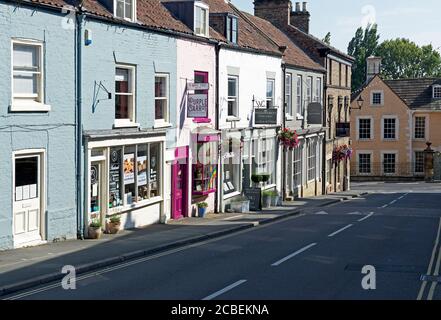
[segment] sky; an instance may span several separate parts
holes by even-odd
[[[310,33],[321,39],[329,32],[331,32],[331,45],[347,53],[347,47],[357,28],[361,26],[365,26],[370,22],[377,22],[379,29],[380,41],[398,38],[407,38],[419,45],[432,44],[441,54],[441,1],[437,0],[373,0],[369,1],[349,0],[308,0],[308,9],[311,14]],[[231,0],[235,5],[245,11],[253,13],[253,0]],[[292,0],[293,6],[296,1]]]

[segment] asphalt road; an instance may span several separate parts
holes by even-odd
[[[441,299],[441,282],[438,286],[432,277],[422,282],[421,277],[425,275],[439,275],[441,252],[439,242],[441,223],[441,185],[420,183],[400,184],[365,183],[354,185],[354,189],[374,192],[367,196],[324,208],[312,210],[306,214],[217,239],[133,261],[100,271],[77,277],[76,290],[65,290],[57,283],[15,294],[9,299],[152,299],[191,300],[212,299],[233,300],[254,299],[259,300],[290,299]],[[373,266],[376,273],[369,273],[375,280],[375,290],[363,290],[362,281],[365,276],[362,272],[363,266]]]

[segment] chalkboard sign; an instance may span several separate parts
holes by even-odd
[[[260,211],[262,210],[261,199],[261,189],[259,188],[245,188],[244,191],[244,195],[249,199],[250,203],[250,211]]]
[[[261,109],[257,108],[256,110],[255,108],[255,124],[258,125],[276,125],[277,123],[277,117],[278,111],[276,108],[268,109]]]

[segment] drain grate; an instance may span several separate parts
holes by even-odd
[[[422,280],[420,281],[432,282],[441,283],[441,276],[424,275],[422,275],[420,279]]]

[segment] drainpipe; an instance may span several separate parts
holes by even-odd
[[[220,70],[219,61],[219,55],[221,46],[218,42],[215,46],[216,64],[216,73],[215,77],[216,81],[215,90],[215,128],[218,132],[220,127],[219,124],[219,68]],[[215,213],[219,213],[220,211],[219,205],[219,201],[221,182],[219,178],[220,176],[222,163],[221,162],[221,155],[220,148],[222,140],[220,141],[218,145],[218,166],[219,164],[217,179],[218,181],[217,186],[217,190],[215,194]]]
[[[76,71],[76,99],[77,103],[76,110],[76,161],[76,166],[77,170],[76,174],[77,202],[77,238],[83,240],[84,238],[84,224],[82,194],[82,185],[81,181],[82,173],[82,111],[82,89],[81,85],[82,81],[82,35],[84,16],[80,14],[76,16],[76,34],[75,39],[76,43],[75,47]],[[80,9],[81,11],[81,4]]]
[[[326,93],[327,93],[327,80],[328,82],[327,72],[324,74],[323,81],[323,128],[325,128],[325,134],[324,136],[322,150],[323,150],[322,161],[323,162],[322,169],[322,195],[326,194],[326,188],[327,180],[326,182],[327,176],[326,178],[327,157],[326,153],[327,147],[327,134],[328,130],[326,130],[326,119],[327,113],[326,111],[328,106],[327,103],[328,101]],[[328,70],[328,59],[325,59],[325,69]]]
[[[282,95],[282,129],[283,131],[286,127],[286,74],[286,65],[282,63],[282,78],[282,86],[283,90]],[[286,158],[287,160],[286,153],[286,149],[284,146],[282,149],[282,199],[285,200],[286,198],[286,180],[287,182],[286,176],[287,172],[286,171]]]

